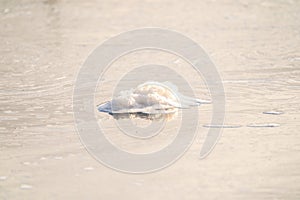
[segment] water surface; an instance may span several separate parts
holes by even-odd
[[[300,199],[300,138],[299,134],[300,46],[300,6],[299,1],[232,1],[141,1],[83,1],[55,0],[35,1],[31,0],[13,1],[4,0],[0,2],[0,97],[1,101],[0,118],[0,199],[231,199]],[[89,155],[81,144],[74,125],[72,107],[73,85],[81,65],[93,49],[103,41],[121,32],[146,26],[155,26],[176,30],[190,37],[203,47],[216,65],[222,77],[226,95],[226,120],[224,125],[235,125],[239,128],[224,128],[222,136],[212,153],[204,160],[199,160],[199,153],[208,129],[205,125],[210,125],[211,107],[207,105],[198,107],[200,117],[197,136],[192,146],[180,160],[168,168],[156,173],[135,176],[114,171],[100,164]],[[188,80],[198,96],[208,100],[209,94],[203,82],[184,61],[173,55],[144,52],[144,54],[137,53],[120,60],[104,78],[95,98],[109,99],[115,85],[125,70],[130,70],[131,64],[154,63],[172,66]],[[134,152],[151,152],[163,147],[175,137],[178,124],[176,119],[169,122],[164,132],[150,139],[138,141],[116,131],[113,116],[99,114],[98,119],[103,125],[108,137],[122,148]],[[276,127],[248,127],[249,124],[259,125],[274,124],[281,125]],[[140,127],[147,126],[146,120],[134,121]],[[271,111],[282,111],[281,115],[263,113]],[[163,79],[164,75],[159,73],[158,78]]]

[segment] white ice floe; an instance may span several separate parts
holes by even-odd
[[[180,94],[176,86],[168,82],[161,83],[157,82],[147,82],[138,86],[134,89],[123,91],[117,96],[110,101],[98,105],[98,109],[100,112],[104,112],[112,114],[129,113],[145,113],[150,114],[165,113],[169,113],[176,112],[178,108],[188,108],[194,106],[198,106],[202,104],[210,103],[210,101],[189,97]]]

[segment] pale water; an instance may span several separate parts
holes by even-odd
[[[231,0],[217,1],[140,1],[136,0],[124,1],[87,1],[49,0],[41,1],[25,0],[21,1],[5,0],[0,2],[0,71],[1,75],[0,88],[1,109],[0,114],[0,199],[179,199],[300,199],[300,137],[299,133],[300,63],[300,2],[295,0],[281,1],[235,1]],[[188,36],[201,45],[216,65],[222,78],[226,96],[226,119],[224,124],[210,124],[211,105],[207,104],[194,108],[199,110],[199,122],[196,137],[192,145],[182,158],[169,167],[159,172],[141,175],[134,175],[117,172],[100,164],[85,149],[81,143],[74,124],[72,106],[72,97],[74,84],[78,72],[88,55],[103,41],[121,32],[147,26],[154,26],[176,30]],[[210,96],[203,81],[184,61],[173,55],[146,52],[129,55],[109,69],[95,95],[96,104],[111,100],[112,92],[120,77],[132,66],[148,63],[164,64],[171,67],[188,80],[198,98],[209,100]],[[146,140],[138,141],[118,132],[113,116],[98,112],[97,117],[107,136],[117,146],[131,152],[146,153],[162,148],[174,139],[179,122],[179,116],[167,122],[163,133]],[[200,161],[199,154],[208,129],[224,126],[221,137],[213,152],[206,158]],[[149,77],[154,77],[163,82],[168,69],[161,69],[161,73],[149,72]],[[148,125],[150,120],[143,118],[131,121],[138,126],[143,127]],[[138,85],[128,78],[126,88],[133,88]],[[179,92],[187,96],[186,91]],[[168,80],[176,84],[175,80]]]

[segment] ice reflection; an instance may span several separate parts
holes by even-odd
[[[141,112],[133,113],[114,113],[116,114],[110,113],[110,115],[114,117],[113,118],[117,120],[122,119],[142,119],[156,121],[160,121],[164,120],[169,121],[176,118],[178,115],[178,109],[174,109],[174,111],[173,112],[163,113],[154,113],[156,114],[150,113],[145,113]]]

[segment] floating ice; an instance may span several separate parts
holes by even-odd
[[[98,105],[98,110],[101,112],[105,112],[111,114],[134,113],[155,114],[164,113],[164,114],[176,112],[179,108],[188,108],[194,106],[198,106],[202,104],[210,103],[210,101],[202,100],[190,97],[185,96],[179,93],[176,86],[168,82],[161,83],[157,82],[147,82],[140,85],[139,84],[137,88],[125,91],[123,91],[116,97],[110,101]]]

